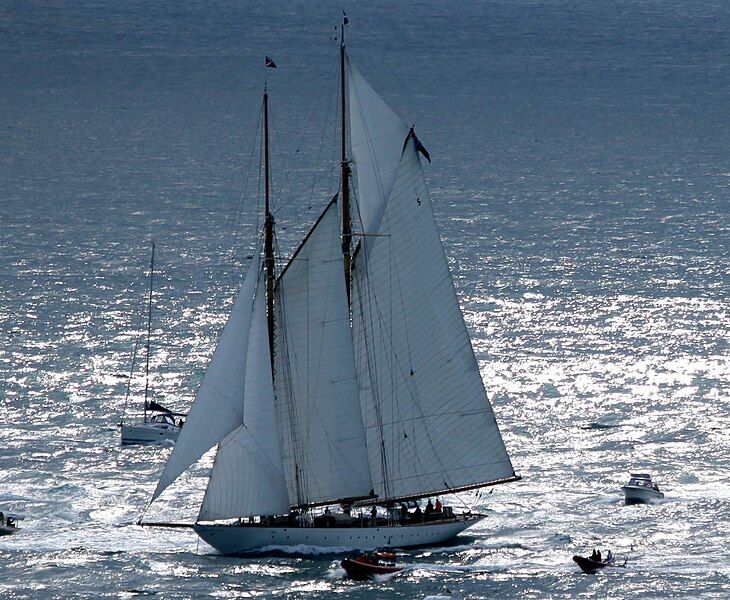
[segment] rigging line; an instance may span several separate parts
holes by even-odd
[[[427,415],[418,416],[399,419],[391,421],[391,424],[399,424],[410,423],[415,421],[419,421],[423,419],[429,419],[442,416],[464,416],[486,414],[490,412],[487,408],[482,410],[474,410],[466,412],[464,411],[453,411],[432,413]],[[372,428],[372,426],[368,426],[368,428]]]
[[[339,244],[339,224],[334,220],[332,220],[332,230],[328,233],[331,241],[328,256],[338,256],[340,251]],[[330,294],[326,294],[323,310],[325,317],[322,328],[320,329],[319,344],[319,348],[324,348],[325,336],[328,321],[326,318],[330,304]],[[324,420],[316,403],[313,411],[319,419],[330,449],[333,449],[333,441],[331,435],[324,426]],[[335,270],[327,269],[327,280],[324,289],[330,290],[333,279],[339,279],[341,276],[340,268],[336,268]],[[324,352],[320,352],[317,358],[317,362],[315,370],[316,376],[316,381],[320,381],[321,374],[324,364]],[[348,460],[347,465],[353,474],[359,473]],[[338,454],[344,458],[342,451],[334,445]],[[359,401],[355,396],[356,407],[359,412]],[[334,206],[331,205],[327,210],[333,210]],[[339,260],[334,262],[339,267]],[[347,327],[349,331],[349,321]]]
[[[391,344],[390,352],[391,356],[390,381],[390,392],[391,396],[390,413],[391,424],[397,411],[399,411],[398,398],[395,387],[396,383],[395,378],[395,371],[392,367],[392,362],[394,358],[395,352]],[[399,443],[399,431],[396,435],[395,427],[390,426],[391,444],[391,448],[396,448],[396,464],[398,467],[398,474],[401,475],[401,446]],[[393,289],[393,252],[392,248],[393,242],[389,243],[388,262],[388,288]],[[388,294],[388,306],[389,330],[393,332],[393,294]],[[388,227],[391,232],[393,231]]]
[[[342,184],[341,177],[341,158],[339,155],[339,148],[341,141],[341,130],[337,119],[338,113],[336,108],[328,113],[332,115],[332,122],[329,129],[330,133],[334,138],[330,146],[331,152],[329,159],[328,164],[335,168],[329,169],[329,178],[327,182],[327,189],[337,188],[339,194]],[[336,90],[332,97],[332,101],[337,105],[338,95]],[[337,81],[335,81],[335,90],[337,86]]]
[[[153,240],[152,245],[152,255],[150,265],[149,297],[149,301],[147,319],[146,357],[145,370],[145,388],[144,397],[145,403],[144,407],[145,413],[145,421],[147,421],[146,412],[147,414],[147,409],[148,395],[150,391],[149,378],[149,372],[151,353],[152,318],[153,300],[154,263],[155,248],[155,244]]]
[[[374,332],[370,332],[367,323],[374,325],[375,321],[370,314],[372,303],[367,301],[368,310],[365,309],[366,295],[362,293],[360,279],[356,276],[352,281],[356,284],[353,288],[357,293],[357,303],[361,317],[360,327],[362,332],[362,340],[365,347],[364,354],[367,372],[370,383],[371,395],[376,424],[379,444],[378,451],[384,496],[389,497],[389,482],[387,458],[385,451],[383,435],[383,428],[379,392],[379,385],[375,354],[371,351],[369,338],[374,336]],[[366,267],[363,271],[365,279],[368,275]],[[355,325],[355,317],[353,313],[353,330]],[[368,322],[367,316],[371,316]]]
[[[285,387],[283,391],[289,390],[285,402],[287,411],[281,414],[288,419],[288,436],[292,453],[294,473],[294,484],[297,497],[297,504],[303,504],[303,494],[308,495],[307,477],[302,477],[303,473],[300,466],[304,460],[303,450],[296,425],[298,421],[298,413],[296,404],[292,401],[294,397],[291,370],[291,363],[289,359],[290,343],[288,339],[288,329],[280,326],[278,334],[274,336],[275,341],[280,335],[282,340],[280,353],[274,353],[281,363],[283,371],[281,375]],[[280,291],[278,295],[277,309],[279,317],[278,322],[283,326],[286,312],[285,290],[284,280],[279,280]]]
[[[307,326],[305,360],[301,360],[296,351],[294,342],[287,335],[287,357],[290,368],[293,362],[296,366],[305,363],[305,378],[307,382],[307,390],[306,399],[308,408],[310,400],[314,397],[314,392],[320,391],[318,387],[312,390],[309,374],[313,374],[314,385],[322,380],[322,370],[325,363],[324,352],[320,352],[316,357],[316,364],[313,370],[309,368],[311,363],[310,340],[310,320],[308,316],[306,320]],[[320,424],[329,448],[333,448],[334,440],[330,434],[324,426],[325,421],[317,404],[314,403],[307,412],[306,431],[305,439],[309,441],[316,416]],[[339,254],[339,246],[338,242],[339,228],[337,222],[333,220],[332,225],[333,231],[329,232],[332,243],[329,248],[331,256]],[[353,474],[360,474],[359,470],[347,459],[341,449],[334,445],[335,451],[343,460],[345,464]],[[322,287],[327,291],[334,277],[338,277],[340,273],[338,268],[335,273],[330,269],[327,273],[326,285]],[[319,331],[319,348],[326,348],[324,344],[326,323],[331,321],[325,320]],[[306,256],[301,257],[306,261],[307,276],[309,276],[309,270],[312,259],[310,250],[306,248]],[[323,310],[326,314],[330,303],[330,294],[325,294],[325,302]],[[307,285],[307,312],[309,309],[309,285]],[[282,317],[282,324],[286,321],[285,313]],[[325,210],[335,210],[332,205]],[[283,276],[279,284],[281,285],[285,282]],[[359,411],[359,403],[355,397],[357,403]],[[340,264],[338,259],[335,264]],[[281,293],[280,297],[286,294]]]
[[[238,232],[239,227],[244,208],[253,161],[254,154],[257,146],[257,142],[262,121],[262,113],[260,110],[258,116],[255,127],[245,171],[244,177],[239,184],[237,195],[237,204],[233,216],[228,218],[229,230],[227,233],[226,241],[231,237]]]
[[[238,201],[233,216],[229,221],[229,230],[226,235],[223,246],[223,256],[222,260],[226,262],[226,255],[229,251],[228,248],[229,244],[231,257],[235,257],[236,245],[235,241],[241,229],[241,225],[245,206],[248,195],[248,188],[251,177],[251,173],[253,165],[253,161],[263,117],[262,111],[259,111],[245,172],[244,178],[240,185],[238,195]],[[256,211],[257,217],[256,232],[258,232],[258,210]]]
[[[121,419],[120,420],[120,425],[123,423],[126,413],[131,390],[131,384],[133,376],[140,337],[136,336],[135,342],[129,375],[127,381],[127,386]]]
[[[283,173],[283,182],[279,187],[278,191],[273,195],[274,199],[283,197],[284,188],[288,187],[291,205],[294,210],[295,217],[298,229],[302,227],[302,219],[299,213],[299,209],[294,199],[294,193],[289,174],[289,170],[288,163],[285,159],[283,153],[281,140],[276,127],[276,120],[272,118],[270,121],[270,128],[274,142],[274,153],[278,155],[281,167],[280,172]],[[272,213],[277,213],[281,207],[272,208]]]
[[[380,330],[386,334],[383,338],[383,343],[385,343],[385,337],[389,341],[392,355],[395,359],[395,363],[400,371],[403,380],[406,384],[405,387],[408,391],[415,406],[421,415],[421,419],[424,425],[423,429],[434,452],[435,457],[442,469],[444,477],[448,477],[440,457],[439,453],[434,444],[427,426],[426,417],[418,399],[417,390],[411,389],[409,384],[411,377],[407,378],[396,351],[391,333],[385,326],[385,319],[382,313],[378,299],[374,289],[374,285],[369,276],[367,267],[364,271],[366,283],[368,287],[375,306],[378,318],[381,324]],[[384,219],[389,218],[384,215]],[[415,450],[415,440],[413,446]],[[382,425],[380,425],[381,429],[382,436]],[[384,238],[389,240],[392,238]]]
[[[141,339],[140,330],[143,331],[142,326],[142,322],[144,318],[144,313],[137,313],[136,316],[134,311],[132,311],[132,322],[136,321],[136,325],[132,325],[136,333],[135,336],[135,344],[132,362],[130,370],[122,415],[122,420],[126,414],[129,397],[131,396],[131,383],[134,376],[135,360],[138,352],[140,340]],[[131,291],[131,287],[126,291],[127,292]],[[143,302],[140,306],[144,306]]]
[[[317,181],[320,180],[319,167],[321,160],[326,137],[330,127],[328,119],[333,113],[332,107],[334,103],[336,95],[336,77],[338,61],[334,61],[326,80],[328,83],[322,87],[317,103],[321,100],[326,90],[329,90],[328,100],[326,106],[324,119],[325,123],[322,131],[314,165],[310,188],[307,198],[307,205],[311,205],[314,198],[314,189]],[[332,168],[336,164],[330,161],[329,166],[330,177],[332,177],[332,172],[337,170]],[[331,179],[328,183],[328,188],[331,188]]]
[[[313,120],[315,113],[324,94],[326,89],[329,89],[330,86],[327,85],[322,87],[313,107],[309,114],[303,133],[296,147],[296,152],[299,152],[303,147],[303,143],[309,130],[309,125]],[[334,62],[327,77],[326,82],[333,78],[333,74],[336,70],[338,63]]]
[[[270,465],[273,471],[283,479],[285,480],[285,474],[277,468],[277,467],[271,460],[269,456],[269,451],[263,448],[257,440],[256,436],[252,434],[246,425],[242,423],[236,431],[239,429],[245,430],[248,434],[250,439],[260,452],[262,456],[266,459],[266,463]],[[215,463],[222,448],[223,448],[234,442],[235,435],[233,432],[219,442],[216,456],[211,471],[215,468]],[[241,449],[245,451],[251,456],[255,458],[256,456],[248,449],[236,443]]]
[[[290,346],[288,339],[288,330],[284,327],[282,337],[281,352],[283,388],[285,407],[285,411],[281,414],[287,418],[287,429],[289,444],[291,451],[290,468],[294,468],[294,489],[297,499],[297,503],[301,504],[304,498],[302,491],[303,482],[301,477],[300,466],[303,462],[302,449],[299,443],[299,436],[296,428],[297,418],[297,408],[293,400],[294,396],[293,391],[291,368],[291,362],[289,358]],[[285,292],[285,284],[280,280],[279,309],[280,321],[284,322],[286,313]],[[288,480],[288,484],[293,483]]]

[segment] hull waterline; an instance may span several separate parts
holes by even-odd
[[[578,565],[583,572],[587,574],[594,574],[603,569],[608,568],[624,568],[626,564],[622,565],[612,562],[597,561],[593,559],[575,555],[573,558],[574,562]]]
[[[121,436],[123,445],[144,444],[166,441],[170,440],[174,442],[178,437],[180,430],[179,428],[161,428],[144,424],[140,425],[121,425]]]
[[[350,579],[361,581],[371,579],[378,575],[386,575],[396,573],[402,571],[404,567],[366,564],[358,560],[346,559],[341,561],[341,565]]]
[[[623,486],[623,490],[626,504],[648,504],[664,499],[664,493],[649,488],[646,488],[630,486]]]
[[[384,547],[407,547],[440,544],[452,538],[484,518],[483,516],[472,516],[439,523],[427,523],[415,525],[383,527],[335,527],[331,528],[303,527],[264,527],[215,524],[196,524],[194,528],[197,534],[207,543],[223,554],[232,555],[249,552],[310,546],[322,548],[365,550],[372,550]]]

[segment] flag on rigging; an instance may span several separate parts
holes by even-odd
[[[406,145],[409,139],[412,137],[414,141],[416,148],[417,152],[419,152],[426,158],[429,163],[431,163],[431,159],[429,153],[420,141],[416,135],[413,127],[411,127],[403,148],[405,150]]]
[[[265,67],[273,68],[277,68],[277,66],[273,60],[268,56],[265,56]]]
[[[344,10],[343,11],[343,24],[346,26],[350,25],[349,24],[349,20]]]

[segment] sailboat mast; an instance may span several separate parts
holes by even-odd
[[[149,374],[151,343],[151,327],[152,311],[153,289],[155,244],[153,241],[150,268],[149,289],[148,312],[147,334],[146,351],[145,382],[144,407],[144,420],[146,423],[147,417],[147,412],[149,388]]]
[[[273,238],[274,232],[274,218],[270,210],[270,177],[269,154],[269,131],[268,108],[268,93],[265,85],[263,100],[264,106],[264,160],[265,182],[265,225],[264,258],[266,273],[267,305],[267,319],[271,365],[273,372],[274,362],[274,286],[275,282]]]
[[[345,62],[346,56],[344,38],[345,23],[344,18],[341,27],[340,45],[341,99],[341,168],[342,190],[342,241],[343,263],[348,303],[350,305],[350,274],[351,252],[351,229],[349,187],[350,175],[351,171],[346,153],[346,79]]]

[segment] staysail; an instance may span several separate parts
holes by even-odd
[[[302,505],[367,495],[372,487],[360,408],[345,284],[342,274],[342,258],[337,203],[334,199],[324,211],[280,277],[275,292],[277,318],[275,371],[277,412],[283,443],[283,452],[291,505]]]
[[[365,233],[374,233],[380,223],[386,203],[394,182],[407,130],[406,126],[352,65],[348,62],[349,77],[350,133],[351,149],[357,181],[357,203],[359,214],[354,216],[355,225],[360,225]]]
[[[371,238],[365,252],[362,248],[353,262],[353,333],[361,403],[374,489],[381,498],[413,497],[514,478],[514,472],[486,395],[439,236],[416,147],[412,136],[405,145],[376,237]]]
[[[219,340],[184,426],[169,458],[151,500],[156,499],[172,482],[207,451],[242,424],[244,379],[248,339],[255,293],[260,267],[260,251],[256,251],[246,274],[230,315]]]
[[[247,356],[245,362],[243,424],[220,442],[211,474],[199,515],[199,520],[210,520],[259,515],[285,514],[290,510],[275,414],[266,312],[265,278],[263,270],[259,277],[247,345]]]

